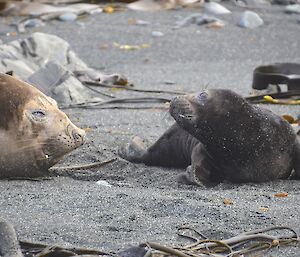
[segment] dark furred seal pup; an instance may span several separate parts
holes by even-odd
[[[63,112],[58,109],[56,102],[52,98],[48,97],[34,87],[11,76],[4,74],[0,74],[0,178],[7,178],[34,177],[46,175],[49,168],[55,164],[66,154],[83,144],[85,137],[85,131],[75,126]]]
[[[131,143],[119,149],[119,155],[130,162],[141,163],[148,165],[187,167],[187,171],[183,177],[186,182],[200,185],[219,182],[225,180],[237,183],[244,182],[262,182],[277,179],[285,179],[289,177],[294,169],[296,178],[300,179],[300,144],[293,129],[285,120],[268,110],[250,104],[239,95],[229,90],[210,90],[199,93],[176,97],[171,102],[170,113],[177,122],[170,128],[147,150],[139,137],[135,137]]]

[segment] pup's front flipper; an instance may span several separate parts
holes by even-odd
[[[143,139],[137,136],[135,136],[130,143],[127,144],[118,149],[118,155],[122,158],[131,162],[138,163],[144,163],[146,156],[147,150],[145,145]]]
[[[204,146],[200,143],[195,146],[192,152],[191,160],[192,162],[190,166],[188,166],[185,173],[179,176],[178,181],[182,183],[195,185],[203,187],[204,186],[211,186],[215,185],[221,181],[221,178],[217,176],[218,171],[214,164],[212,158],[208,155]]]

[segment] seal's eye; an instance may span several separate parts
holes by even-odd
[[[196,96],[196,99],[198,103],[203,105],[207,101],[208,95],[206,92],[202,92]]]
[[[44,111],[40,110],[35,110],[31,112],[31,117],[36,121],[41,121],[46,117],[46,113]]]

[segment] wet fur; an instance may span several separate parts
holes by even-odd
[[[172,100],[170,108],[170,113],[177,122],[159,138],[157,142],[147,149],[137,148],[135,140],[118,150],[121,157],[130,161],[144,163],[148,165],[173,166],[189,166],[183,178],[187,182],[198,184],[222,181],[226,180],[234,182],[260,182],[278,179],[285,179],[290,177],[293,167],[300,178],[299,161],[300,157],[299,143],[291,126],[284,120],[270,111],[249,104],[240,96],[229,90],[210,90],[204,93],[204,98],[200,93],[177,97]]]

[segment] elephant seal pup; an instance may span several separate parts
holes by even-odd
[[[59,110],[57,104],[52,98],[48,97],[34,87],[11,76],[4,74],[0,74],[0,174],[0,178],[19,177],[34,177],[46,175],[49,168],[59,161],[64,155],[83,144],[85,137],[85,132],[73,124],[63,112]]]
[[[293,128],[284,120],[270,111],[251,105],[239,95],[229,90],[209,90],[199,93],[176,97],[171,101],[170,113],[177,122],[170,128],[147,150],[139,137],[135,137],[131,143],[119,149],[119,155],[130,162],[143,163],[147,165],[172,166],[178,167],[183,166],[188,166],[187,171],[184,176],[185,182],[201,185],[219,182],[225,180],[237,183],[244,182],[262,182],[277,179],[287,179],[294,168],[297,178],[300,178],[300,148]]]

